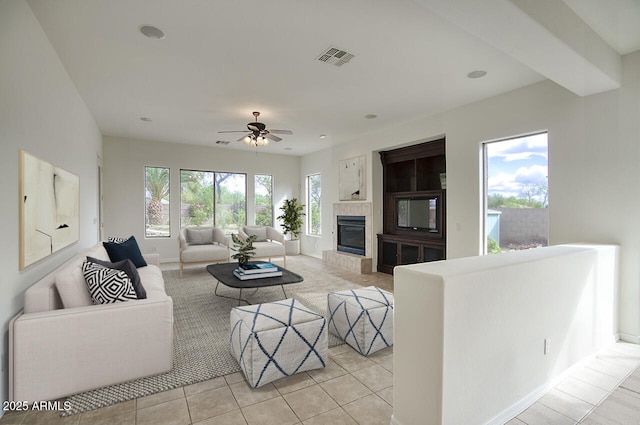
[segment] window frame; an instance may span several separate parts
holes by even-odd
[[[273,227],[275,218],[273,198],[274,186],[274,180],[272,174],[254,174],[254,219],[253,221],[255,225],[258,225],[258,220],[257,222],[258,214],[258,193],[257,188],[258,186],[257,181],[258,177],[270,177],[270,204],[268,208],[270,212],[270,224],[265,225],[269,226]],[[266,224],[259,224],[264,225]]]
[[[217,176],[225,174],[228,175],[232,175],[243,176],[244,180],[243,190],[244,202],[243,201],[244,215],[244,223],[237,223],[238,228],[247,224],[247,216],[248,204],[247,200],[248,188],[248,174],[243,172],[235,172],[217,171],[197,169],[181,168],[180,171],[180,227],[183,228],[203,226],[207,227],[211,226],[220,228],[224,231],[229,229],[222,229],[220,226],[218,214],[218,196],[217,189],[219,185]],[[210,174],[212,182],[211,187],[212,192],[211,197],[211,216],[207,217],[207,222],[195,225],[192,224],[184,225],[183,220],[182,208],[183,202],[183,172],[193,172]]]
[[[549,157],[548,159],[549,147],[549,130],[543,130],[502,138],[484,141],[480,143],[480,153],[482,165],[481,184],[481,206],[482,215],[481,220],[480,251],[481,255],[489,255],[488,239],[489,235],[488,211],[489,209],[489,165],[488,146],[498,143],[506,142],[538,136],[544,134],[546,135],[546,162],[547,172],[546,189],[547,191],[545,208],[549,209],[548,194],[548,186],[549,182],[548,175]],[[549,240],[549,228],[547,222],[547,245]]]
[[[145,191],[144,200],[144,239],[164,239],[171,238],[171,202],[170,198],[171,192],[171,171],[170,167],[160,166],[144,166],[144,193]],[[167,179],[166,186],[167,194],[160,198],[161,211],[165,211],[161,201],[167,199],[168,204],[167,211],[167,222],[162,224],[167,226],[168,230],[167,234],[157,235],[151,235],[147,233],[151,225],[149,223],[149,203],[147,200],[147,196],[149,191],[148,186],[148,178],[147,171],[150,169],[161,169],[167,171]],[[154,199],[149,195],[150,199]],[[163,217],[164,213],[162,213]]]
[[[306,219],[307,217],[306,234],[309,236],[322,237],[322,210],[321,206],[322,202],[322,175],[320,172],[307,175],[305,180],[306,184]],[[314,216],[313,218],[313,204],[311,196],[311,192],[310,188],[311,184],[311,179],[316,177],[319,178],[320,195],[318,199],[317,205],[318,211],[318,218],[317,233],[312,232]]]

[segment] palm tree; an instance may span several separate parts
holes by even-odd
[[[163,209],[161,201],[169,195],[169,190],[170,186],[169,179],[169,168],[150,167],[146,167],[146,189],[151,199],[150,200],[147,206],[147,211],[148,223],[151,225],[163,225]]]

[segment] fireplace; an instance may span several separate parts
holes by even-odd
[[[337,250],[340,251],[365,256],[365,216],[355,216],[337,215]]]

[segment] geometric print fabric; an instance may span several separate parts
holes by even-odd
[[[105,304],[138,299],[131,281],[124,271],[109,268],[93,263],[85,261],[82,265],[83,274],[92,299],[93,304]]]
[[[393,316],[394,302],[392,294],[373,286],[362,288],[331,293],[327,296],[329,319],[329,332],[339,337],[352,347],[365,356],[393,344]]]
[[[310,310],[295,299],[287,299],[282,301],[232,308],[230,315],[230,342],[231,352],[236,358],[250,386],[256,388],[278,379],[304,371],[326,367],[328,342],[326,318]]]

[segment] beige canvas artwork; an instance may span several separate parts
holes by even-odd
[[[365,183],[365,156],[360,156],[339,161],[339,200],[366,200]]]
[[[79,176],[55,166],[24,151],[20,152],[20,270],[79,240]]]

